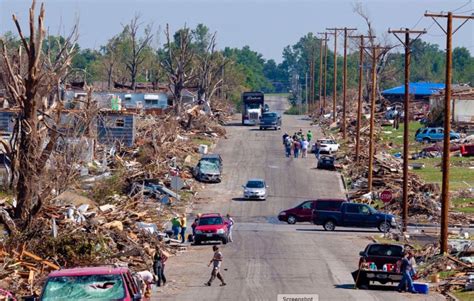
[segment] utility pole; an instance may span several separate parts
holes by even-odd
[[[342,125],[342,136],[345,141],[346,138],[346,100],[347,78],[347,49],[348,31],[353,31],[357,29],[358,28],[349,28],[345,27],[343,28],[344,34],[344,55],[343,62],[344,60],[343,67],[343,104]]]
[[[334,69],[333,88],[333,122],[337,121],[336,120],[336,111],[337,91],[337,39],[338,31],[343,30],[340,28],[326,28],[326,30],[334,30]]]
[[[324,34],[324,67],[323,74],[324,72],[323,91],[323,100],[322,109],[323,113],[324,113],[326,109],[327,89],[327,67],[328,47],[328,40],[329,42],[328,35],[330,35],[334,33],[323,32],[325,33],[320,32],[317,34]]]
[[[308,72],[306,72],[305,77],[305,102],[306,110],[307,112],[308,104]]]
[[[401,42],[405,49],[405,71],[404,86],[405,90],[404,109],[404,136],[403,159],[403,190],[402,213],[402,231],[407,232],[408,212],[408,168],[409,146],[409,97],[410,92],[409,85],[410,77],[411,49],[412,43],[416,41],[422,34],[426,33],[426,30],[411,30],[408,28],[397,30],[390,30],[387,32],[391,33]],[[410,40],[410,33],[419,34],[414,40]],[[405,39],[404,41],[396,34],[401,34],[405,33]]]
[[[310,98],[309,102],[311,105],[310,109],[311,108],[315,101],[315,92],[314,94],[315,83],[315,45],[312,45],[311,48],[311,53],[310,76]]]
[[[375,116],[375,112],[376,92],[377,87],[376,83],[377,79],[377,66],[378,60],[381,54],[379,50],[386,50],[391,48],[386,47],[376,46],[372,46],[368,47],[363,47],[364,49],[367,48],[372,50],[371,54],[368,52],[372,59],[372,65],[371,76],[372,80],[371,97],[371,104],[370,123],[369,146],[369,153],[368,190],[370,192],[372,192],[373,172],[374,150],[374,146]]]
[[[360,39],[359,54],[359,69],[358,92],[358,99],[357,112],[356,135],[356,154],[355,152],[356,163],[359,163],[360,151],[360,132],[362,116],[362,99],[363,75],[364,53],[364,38],[374,39],[376,36],[368,36],[360,35],[358,36],[350,36],[350,38],[356,38]]]
[[[448,213],[449,209],[449,183],[450,139],[450,134],[451,126],[450,122],[451,106],[451,92],[452,70],[452,35],[458,31],[465,23],[471,19],[474,19],[474,15],[469,16],[455,15],[451,12],[446,13],[448,14],[442,13],[437,14],[431,13],[424,13],[425,17],[431,17],[443,31],[447,35],[446,44],[446,64],[445,87],[444,112],[444,133],[442,171],[442,187],[441,200],[442,204],[441,213],[441,226],[440,249],[441,254],[446,255],[448,251],[448,231],[449,217]],[[453,31],[452,24],[453,19],[464,19],[463,23]],[[436,18],[447,18],[447,28],[445,31],[444,27],[439,24]]]

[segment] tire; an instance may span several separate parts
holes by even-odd
[[[334,231],[336,226],[334,221],[332,220],[328,220],[324,223],[323,227],[325,231]]]
[[[194,243],[194,245],[201,245],[201,241],[199,240],[195,240]]]
[[[225,245],[227,244],[228,240],[228,238],[223,238],[222,240],[222,244]]]
[[[423,143],[427,144],[431,142],[431,139],[429,138],[423,138],[422,141]]]
[[[263,130],[263,127],[258,128],[261,130]]]
[[[385,221],[384,221],[380,223],[378,227],[379,231],[383,233],[387,233],[390,232],[391,226],[389,222]]]
[[[370,282],[368,280],[364,279],[365,280],[359,279],[358,280],[356,284],[356,287],[360,289],[368,289],[370,284]]]
[[[287,220],[287,223],[290,224],[296,224],[297,221],[295,216],[291,215],[290,215]]]

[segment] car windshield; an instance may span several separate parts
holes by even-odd
[[[216,164],[220,164],[220,159],[216,157],[212,158],[204,158],[200,160],[210,162]]]
[[[271,119],[276,118],[278,117],[277,113],[264,113],[262,117],[264,119]]]
[[[211,173],[209,174],[215,173],[219,173],[219,167],[218,163],[216,163],[206,160],[201,160],[200,165],[200,169],[202,173]]]
[[[206,217],[204,218],[200,218],[199,221],[199,226],[210,225],[218,225],[223,224],[223,221],[221,217]]]
[[[264,186],[265,186],[263,181],[248,181],[246,185],[247,188],[264,188]]]
[[[125,297],[125,293],[123,281],[121,275],[88,275],[86,276],[65,276],[53,277],[48,280],[43,295],[42,300],[117,300]]]
[[[402,257],[403,252],[403,248],[401,246],[393,245],[373,245],[369,247],[368,252],[367,252],[369,256],[385,256]]]

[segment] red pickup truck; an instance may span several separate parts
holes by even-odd
[[[55,271],[49,274],[40,297],[34,297],[32,296],[24,298],[25,301],[50,300],[105,300],[138,301],[143,299],[139,288],[129,269],[121,267],[103,266],[99,267],[87,267],[66,269]]]

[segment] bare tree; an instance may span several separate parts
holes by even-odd
[[[126,42],[129,49],[129,53],[125,57],[125,63],[127,68],[130,73],[131,85],[131,89],[134,90],[136,89],[136,80],[140,65],[144,62],[145,58],[145,50],[149,47],[153,37],[151,24],[146,26],[144,32],[144,36],[140,38],[139,35],[139,31],[142,24],[139,22],[140,18],[140,15],[136,14],[134,18],[129,22],[131,23],[123,27],[127,37]]]
[[[197,78],[197,87],[198,99],[199,103],[206,102],[210,103],[212,97],[216,91],[223,83],[223,69],[228,61],[220,53],[216,51],[216,33],[211,38],[206,50],[202,54],[198,54],[197,57],[198,62],[196,74]]]
[[[77,25],[73,29],[70,35],[59,45],[59,49],[54,54],[48,53],[42,48],[45,37],[44,21],[45,9],[42,3],[37,21],[37,26],[35,26],[35,0],[33,0],[29,13],[29,26],[30,34],[28,38],[24,36],[20,25],[15,15],[13,17],[21,42],[18,55],[11,57],[5,44],[0,40],[4,78],[10,97],[18,108],[18,113],[15,128],[13,133],[11,153],[12,159],[12,167],[17,166],[18,177],[16,186],[17,196],[17,205],[14,212],[15,218],[20,219],[22,227],[26,227],[40,208],[43,200],[50,194],[52,187],[47,183],[41,181],[46,169],[46,164],[56,144],[59,134],[57,126],[62,108],[62,104],[59,100],[59,84],[62,77],[66,75],[75,49],[77,37]],[[22,56],[22,51],[26,51],[26,56]]]
[[[186,85],[195,78],[195,72],[193,64],[194,52],[192,48],[192,36],[190,30],[186,26],[176,33],[174,43],[171,41],[169,29],[169,25],[167,24],[165,32],[166,37],[165,52],[164,58],[162,59],[161,64],[167,75],[169,88],[173,94],[173,104],[176,116],[181,113],[182,101],[182,92]]]

